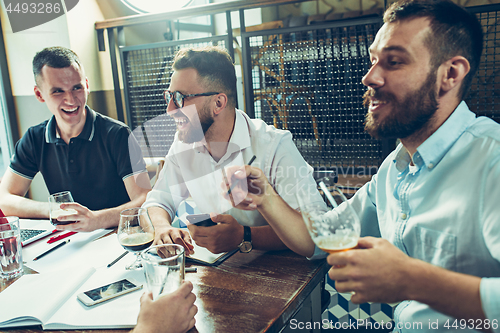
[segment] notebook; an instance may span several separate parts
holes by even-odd
[[[207,249],[199,246],[193,241],[194,249],[194,254],[185,257],[186,261],[210,266],[217,266],[238,251],[240,249],[236,249],[228,252],[224,252],[216,254],[214,254]]]

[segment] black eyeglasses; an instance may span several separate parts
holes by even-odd
[[[177,91],[172,92],[168,90],[164,90],[164,97],[167,104],[167,106],[173,97],[174,103],[178,108],[182,108],[184,104],[184,99],[187,97],[208,96],[219,94],[218,92],[211,92],[196,94],[189,94],[185,95]]]

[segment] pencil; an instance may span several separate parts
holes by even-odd
[[[107,265],[107,269],[108,268],[114,265],[115,264],[127,254],[128,254],[128,251],[126,251],[123,253],[118,257],[110,263]]]
[[[70,239],[69,239],[65,241],[60,243],[57,245],[46,251],[34,258],[33,257],[33,261],[36,261],[50,253],[55,250],[70,242]]]

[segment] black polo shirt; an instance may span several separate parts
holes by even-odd
[[[123,180],[138,173],[146,172],[146,166],[137,142],[129,129],[125,124],[95,112],[87,106],[87,115],[84,127],[80,135],[71,139],[69,145],[60,138],[56,130],[56,121],[54,116],[50,119],[38,125],[31,127],[20,140],[16,143],[15,152],[11,160],[10,168],[15,173],[27,179],[33,179],[37,172],[41,172],[50,194],[68,190],[72,193],[74,200],[92,210],[97,210],[115,207],[130,201]]]

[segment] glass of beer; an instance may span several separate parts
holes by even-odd
[[[328,191],[325,195],[330,203],[333,207],[333,209],[328,208],[324,202],[317,200],[318,196],[308,191],[302,190],[297,193],[297,199],[302,216],[311,237],[315,244],[325,252],[332,253],[349,250],[356,247],[360,234],[360,219],[350,203],[339,188],[334,185],[329,188],[323,187],[323,192]]]
[[[70,191],[64,191],[50,195],[48,199],[50,204],[49,208],[50,220],[53,225],[64,225],[74,223],[77,221],[58,221],[58,216],[65,216],[70,215],[77,214],[77,211],[73,209],[61,209],[59,204],[66,203],[73,203],[74,201],[72,195]]]
[[[121,246],[136,256],[135,261],[124,268],[130,270],[142,268],[142,265],[139,256],[140,252],[150,247],[153,242],[155,233],[153,225],[149,217],[147,210],[142,208],[132,208],[121,211],[120,215],[120,219],[117,232],[118,240]]]

